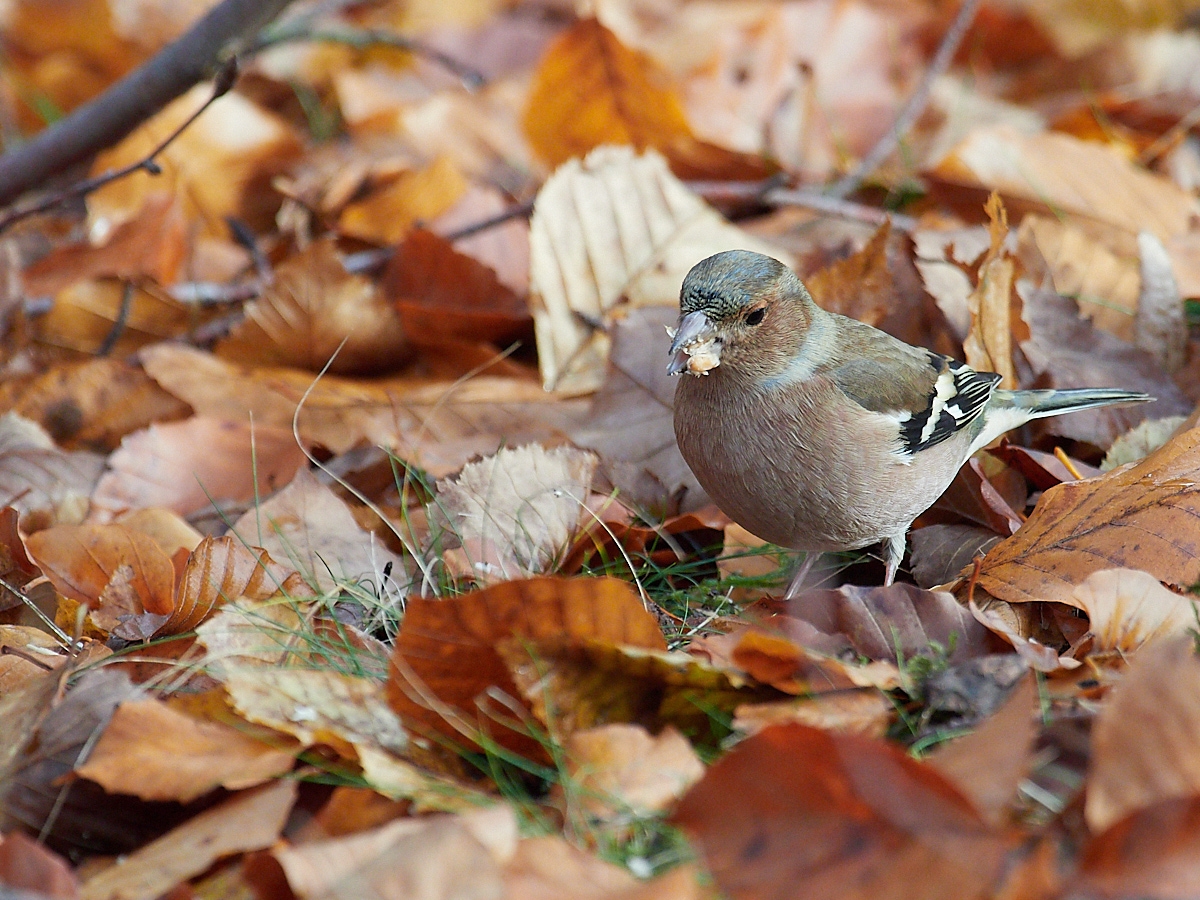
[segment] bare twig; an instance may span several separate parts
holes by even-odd
[[[135,286],[132,281],[127,281],[124,286],[118,310],[111,329],[94,354],[98,357],[105,357],[110,354],[126,328],[132,305],[132,301],[135,291]]]
[[[947,30],[935,54],[916,89],[899,113],[890,129],[863,158],[852,171],[823,191],[828,196],[843,198],[857,190],[861,185],[895,149],[915,124],[927,105],[934,82],[948,67],[974,19],[980,5],[980,0],[963,0],[959,12]]]
[[[460,79],[467,90],[475,91],[487,84],[487,78],[480,71],[457,59],[419,40],[389,31],[377,29],[360,29],[345,27],[314,28],[306,22],[284,24],[277,28],[264,31],[250,48],[250,52],[257,52],[274,45],[295,42],[322,42],[337,43],[360,49],[376,46],[385,46],[405,51],[429,60],[442,67]]]
[[[17,222],[34,215],[46,212],[69,201],[81,198],[112,182],[139,171],[144,171],[152,175],[160,175],[162,170],[156,161],[157,157],[174,141],[217,99],[229,91],[236,82],[237,72],[236,56],[224,63],[216,76],[212,93],[202,106],[198,109],[142,159],[130,164],[75,183],[26,207],[10,210],[0,217],[0,234]]]
[[[8,204],[19,195],[99,151],[114,144],[158,110],[212,73],[219,62],[238,50],[237,44],[247,41],[293,0],[223,0],[183,35],[108,90],[63,119],[39,133],[26,144],[0,157],[0,204]]]
[[[890,219],[894,227],[903,231],[914,231],[919,222],[911,216],[884,210],[814,191],[786,189],[774,189],[767,192],[764,198],[765,202],[773,206],[798,206],[815,210],[843,218],[879,225]]]

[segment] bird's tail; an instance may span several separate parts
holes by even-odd
[[[1014,406],[1027,411],[1029,420],[1115,404],[1145,402],[1156,399],[1144,393],[1100,388],[1096,389],[1035,390],[1010,391],[1010,397]]]

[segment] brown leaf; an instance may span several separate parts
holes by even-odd
[[[790,896],[798,884],[812,900],[854,896],[919,900],[985,898],[998,878],[1008,842],[988,828],[968,802],[943,776],[887,743],[852,735],[833,735],[801,725],[773,726],[746,740],[710,768],[704,779],[681,801],[673,818],[696,842],[719,887],[733,899]]]
[[[1153,576],[1143,571],[1128,569],[1105,569],[1093,573],[1073,591],[1074,604],[1087,613],[1090,625],[1089,635],[1093,640],[1092,650],[1102,652],[1116,651],[1124,656],[1137,650],[1146,643],[1167,638],[1193,630],[1197,627],[1199,609],[1194,599],[1168,590]]]
[[[951,660],[963,660],[987,652],[989,635],[949,593],[923,591],[911,585],[896,584],[889,587],[877,588],[844,587],[840,589],[807,591],[789,603],[789,614],[810,623],[826,635],[847,635],[857,652],[871,659],[897,661],[917,654],[935,652],[934,644],[949,652]]]
[[[295,571],[274,561],[264,549],[248,547],[231,536],[205,538],[189,558],[178,588],[174,611],[155,633],[162,636],[182,634],[194,630],[218,608],[228,602],[244,598],[257,601],[282,593],[294,596],[304,593],[304,587]]]
[[[366,578],[384,592],[406,582],[406,564],[376,536],[360,527],[344,501],[306,469],[300,469],[288,486],[246,513],[235,523],[232,530],[249,545],[263,549],[274,559],[285,560],[298,571],[307,583],[323,591],[334,590],[338,585]]]
[[[297,443],[291,428],[215,419],[207,416],[195,416],[181,421],[152,426],[124,438],[119,449],[109,457],[108,468],[97,483],[93,498],[97,515],[115,515],[132,509],[163,507],[185,516],[247,503],[271,494],[290,482],[306,458]]]
[[[9,378],[0,383],[0,409],[17,413],[40,424],[59,445],[71,449],[113,450],[125,435],[156,422],[166,422],[188,415],[188,407],[154,383],[143,370],[122,359],[108,357],[76,363],[60,364],[33,378]]]
[[[335,374],[372,374],[396,370],[408,355],[408,346],[398,315],[369,279],[345,272],[332,240],[320,240],[286,261],[276,270],[275,279],[259,298],[245,307],[245,318],[217,348],[217,354],[233,362],[266,365],[294,366],[318,373],[328,364]]]
[[[1152,407],[1145,404],[1099,408],[1038,421],[1038,432],[1071,438],[1106,448],[1119,436],[1148,416],[1158,417],[1189,414],[1193,406],[1148,353],[1095,328],[1079,315],[1075,302],[1048,289],[1037,289],[1024,279],[1017,285],[1031,337],[1020,346],[1039,377],[1032,386],[1047,389],[1111,386],[1144,392],[1157,399]]]
[[[17,896],[25,895],[52,900],[76,900],[79,896],[79,882],[66,860],[49,850],[41,843],[14,829],[0,839],[0,884],[4,885],[5,890]]]
[[[80,900],[125,900],[130,897],[157,897],[192,877],[201,874],[220,858],[267,847],[278,839],[296,797],[297,784],[289,780],[279,780],[267,786],[240,793],[189,820],[164,836],[122,858],[121,862],[101,871],[84,882]]]
[[[518,702],[521,695],[495,645],[506,639],[533,643],[557,638],[572,644],[587,642],[658,649],[666,648],[657,624],[629,585],[615,579],[565,579],[544,577],[525,581],[509,581],[459,597],[440,600],[410,598],[392,661],[387,697],[406,725],[436,732],[458,743],[474,744],[480,730],[512,750],[539,758],[545,753],[538,741],[502,725],[513,717],[512,708],[494,702],[497,695]]]
[[[237,790],[256,785],[288,772],[295,762],[295,751],[278,749],[246,735],[230,724],[193,718],[159,700],[141,699],[122,703],[84,764],[75,768],[77,774],[100,784],[110,793],[130,794],[148,800],[171,800],[186,803],[218,787]]]
[[[1012,602],[1050,600],[1070,604],[1074,588],[1093,572],[1108,568],[1142,568],[1166,584],[1191,585],[1200,578],[1200,428],[1183,432],[1143,461],[1087,481],[1059,485],[1047,490],[1022,529],[990,550],[980,569],[979,585],[993,596]]]
[[[583,157],[601,144],[631,145],[638,150],[654,148],[664,153],[679,177],[753,180],[770,172],[764,161],[696,140],[691,133],[681,102],[667,74],[647,56],[626,46],[595,18],[580,21],[550,45],[533,79],[523,124],[527,135],[536,152],[552,165],[558,166],[573,157]]]
[[[1195,796],[1200,790],[1200,709],[1194,700],[1200,692],[1200,661],[1196,658],[1194,636],[1184,635],[1143,648],[1122,680],[1117,686],[1094,724],[1085,813],[1089,827],[1098,834],[1132,813],[1165,800]]]
[[[1007,126],[975,128],[932,172],[945,181],[990,190],[999,190],[1011,207],[1014,200],[1059,214],[1066,213],[1136,231],[1149,230],[1164,239],[1188,231],[1194,214],[1194,198],[1164,177],[1139,168],[1111,147],[1057,133],[1022,134]]]
[[[25,519],[24,527],[29,530],[59,522],[80,522],[87,510],[87,500],[103,467],[103,461],[100,457],[81,451],[66,453],[58,449],[45,431],[35,423],[13,413],[5,413],[0,419],[0,503],[16,508]]]
[[[599,453],[602,471],[625,500],[652,510],[674,511],[675,502],[681,511],[697,510],[711,502],[684,461],[675,440],[671,416],[676,381],[666,371],[665,326],[675,323],[677,311],[663,306],[632,310],[614,325],[607,375],[585,418],[569,431],[573,443]]]
[[[738,706],[733,724],[735,730],[752,735],[772,726],[790,723],[797,723],[830,732],[860,735],[875,738],[883,738],[892,722],[895,712],[894,703],[887,694],[878,689],[830,691],[796,699],[769,703],[748,703]]]
[[[400,243],[413,226],[436,218],[451,209],[468,188],[467,181],[452,161],[444,155],[425,168],[406,172],[364,199],[350,204],[342,211],[338,224],[341,234],[384,245]]]
[[[101,626],[109,630],[117,624],[111,604],[103,601],[104,592],[113,584],[126,587],[135,607],[119,611],[138,613],[145,611],[160,615],[170,614],[174,604],[174,569],[170,559],[151,537],[119,525],[64,526],[38,532],[27,539],[26,545],[31,557],[42,569],[57,591],[65,597],[90,606],[107,624]]]
[[[963,343],[966,362],[977,370],[995,372],[1002,376],[1001,387],[1011,390],[1018,388],[1012,353],[1014,337],[1013,320],[1019,321],[1019,299],[1014,292],[1015,265],[1004,250],[1004,241],[1008,235],[1007,214],[997,194],[993,193],[988,202],[987,212],[991,221],[991,246],[979,270],[978,282],[968,299],[968,306],[971,316],[971,329]]]
[[[1012,691],[1001,708],[968,734],[942,747],[928,758],[928,763],[959,788],[973,803],[985,821],[997,826],[1005,824],[1021,782],[1029,775],[1036,735],[1036,684],[1033,675],[1026,675]]]
[[[405,333],[417,344],[449,340],[490,342],[504,349],[514,341],[532,338],[532,320],[526,302],[498,280],[495,271],[454,248],[449,242],[430,231],[416,227],[397,248],[382,275],[381,290],[396,307]]]
[[[1084,846],[1072,888],[1085,896],[1118,900],[1141,897],[1183,898],[1196,896],[1200,891],[1200,798],[1189,796],[1160,802],[1138,810],[1103,831]]]
[[[897,298],[897,288],[889,270],[887,246],[891,231],[890,219],[882,225],[860,251],[808,276],[805,283],[817,304],[828,311],[835,312],[877,327],[894,306]]]

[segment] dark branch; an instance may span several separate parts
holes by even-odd
[[[249,41],[293,0],[223,0],[183,35],[96,98],[33,137],[29,142],[0,156],[0,204],[8,204],[27,190],[39,186],[48,178],[116,143],[150,116],[197,83],[210,76],[219,63],[230,55],[231,43]]]

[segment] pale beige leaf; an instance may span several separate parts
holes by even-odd
[[[1183,416],[1169,416],[1162,418],[1146,419],[1134,428],[1122,435],[1111,445],[1100,466],[1101,470],[1106,472],[1128,463],[1139,461],[1165,444],[1184,424],[1188,420]]]
[[[1200,627],[1200,618],[1195,600],[1170,591],[1150,573],[1133,569],[1105,569],[1093,573],[1073,591],[1073,602],[1088,615],[1096,650],[1129,653],[1149,642],[1171,637]]]
[[[160,838],[124,857],[85,882],[81,894],[82,900],[153,900],[184,881],[205,871],[217,860],[237,853],[269,847],[279,836],[296,797],[297,785],[295,781],[281,780],[262,788],[238,794],[189,820]]]
[[[234,708],[249,721],[292,735],[305,746],[328,745],[347,758],[353,759],[358,745],[397,753],[405,749],[407,738],[399,719],[387,704],[383,685],[377,681],[330,671],[279,668],[258,665],[240,665],[221,679]]]
[[[531,296],[542,376],[547,388],[579,393],[594,390],[602,383],[609,344],[607,330],[624,306],[675,305],[683,278],[694,264],[716,252],[739,248],[764,252],[790,263],[786,252],[767,246],[729,223],[671,174],[663,158],[652,150],[640,156],[628,147],[599,147],[582,160],[574,159],[560,166],[538,194],[531,223]]]
[[[1183,300],[1173,273],[1171,259],[1162,241],[1151,232],[1143,231],[1137,237],[1141,283],[1134,332],[1134,341],[1137,346],[1153,355],[1167,373],[1179,372],[1186,359],[1188,335]]]
[[[1195,702],[1200,693],[1200,663],[1195,654],[1195,639],[1188,634],[1145,648],[1134,660],[1122,682],[1116,686],[1093,728],[1085,816],[1091,830],[1098,833],[1133,812],[1164,800],[1200,794],[1200,706]]]
[[[792,700],[741,705],[737,709],[733,725],[736,730],[751,734],[755,734],[770,726],[794,722],[832,732],[858,734],[882,739],[893,720],[895,708],[888,695],[880,689],[830,691]]]
[[[1000,192],[1008,199],[1025,201],[1039,205],[1057,215],[1076,215],[1135,231],[1150,231],[1162,239],[1187,232],[1197,211],[1196,200],[1167,179],[1139,167],[1108,146],[1075,138],[1062,133],[1022,134],[1007,126],[981,128],[972,133],[933,169],[933,174],[947,181]]]
[[[565,446],[548,450],[533,444],[514,449],[503,449],[488,458],[468,464],[457,477],[438,486],[438,498],[432,508],[461,543],[476,577],[486,583],[546,573],[580,528],[586,500],[597,464],[596,455]]]

